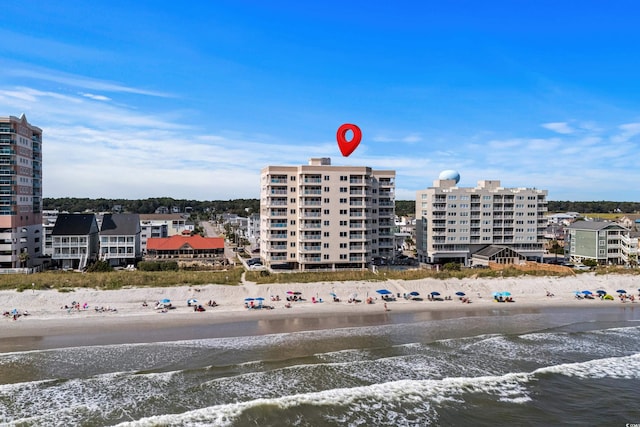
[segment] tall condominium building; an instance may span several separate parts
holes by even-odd
[[[29,267],[35,264],[36,259],[42,255],[42,220],[41,216],[42,190],[42,129],[29,124],[24,114],[19,118],[12,116],[0,118],[0,268],[12,268]]]
[[[436,263],[457,262],[468,266],[473,254],[491,245],[506,246],[517,252],[524,258],[532,260],[540,260],[544,253],[544,232],[546,227],[547,191],[533,188],[505,188],[500,186],[500,181],[490,180],[479,181],[476,188],[460,188],[456,186],[459,179],[459,174],[448,175],[445,170],[439,180],[434,181],[434,186],[417,192],[416,209],[416,241],[418,260],[425,263]]]
[[[368,167],[332,166],[329,158],[310,159],[309,165],[293,166],[268,166],[261,171],[260,228],[260,255],[265,265],[287,264],[290,268],[300,270],[354,268],[367,268],[374,258],[392,256],[394,251],[394,236],[392,230],[394,219],[395,170],[373,170]]]

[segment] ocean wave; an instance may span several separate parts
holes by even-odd
[[[353,413],[362,413],[361,408],[374,406],[377,411],[384,411],[385,406],[399,401],[410,402],[427,410],[433,403],[448,400],[460,399],[462,395],[469,393],[479,393],[493,395],[499,399],[517,402],[523,402],[529,400],[524,386],[529,380],[531,374],[509,374],[498,377],[458,378],[447,378],[440,380],[407,380],[383,383],[351,388],[334,389],[267,399],[255,399],[250,401],[214,406],[190,411],[180,414],[153,416],[130,422],[122,423],[118,426],[191,425],[213,425],[222,426],[233,425],[243,413],[253,408],[270,407],[280,410],[285,410],[306,405],[325,407],[353,407]]]

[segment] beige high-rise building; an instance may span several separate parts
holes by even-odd
[[[544,253],[544,233],[547,221],[544,217],[547,211],[547,191],[533,188],[505,188],[501,186],[500,181],[492,180],[479,181],[476,188],[460,188],[456,186],[460,174],[454,173],[451,179],[441,179],[434,181],[434,186],[417,192],[416,207],[416,248],[419,262],[428,263],[457,262],[468,266],[473,254],[492,245],[507,247],[515,251],[524,259],[541,260]],[[445,171],[441,175],[446,174],[456,171]]]
[[[29,124],[24,114],[19,118],[12,116],[0,117],[0,268],[11,268],[30,267],[37,264],[37,260],[42,254],[42,150],[42,129]]]
[[[294,166],[268,166],[261,171],[260,226],[260,254],[263,262],[270,266],[287,264],[289,268],[299,270],[354,268],[367,268],[376,257],[391,257],[394,253],[394,240],[393,231],[394,219],[395,171],[385,170],[374,170],[368,167],[332,166],[329,158],[311,158],[308,165]]]

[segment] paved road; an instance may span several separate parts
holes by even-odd
[[[223,233],[219,232],[215,225],[208,221],[202,221],[198,224],[204,229],[206,237],[223,237]],[[237,263],[236,259],[236,255],[225,239],[225,256],[231,264],[235,265]]]

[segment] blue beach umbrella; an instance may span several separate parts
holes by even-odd
[[[502,292],[501,295],[507,297],[512,295],[510,294],[512,293],[508,292],[504,291],[506,292]]]
[[[188,300],[187,301],[188,304],[193,304],[198,302],[197,299],[193,298],[192,298]]]
[[[431,292],[431,295],[434,296],[439,296],[442,294],[438,293],[440,292],[435,291]]]
[[[329,296],[336,297],[337,297],[337,294],[333,292],[328,293],[331,295]]]
[[[625,294],[627,293],[626,290],[618,289],[620,290],[615,291],[620,294]]]
[[[170,299],[166,298],[164,300],[163,298],[160,302],[163,304],[169,304],[171,302]]]
[[[418,296],[420,295],[419,292],[415,291],[413,291],[409,293],[409,295],[414,296]]]
[[[606,295],[607,293],[606,291],[602,290],[597,290],[596,293],[598,293],[600,295]]]
[[[266,299],[262,297],[258,297],[254,299],[257,301],[263,301]]]
[[[588,290],[585,290],[581,292],[585,295],[592,295],[592,292]]]
[[[455,293],[457,296],[463,296],[467,295],[463,292],[460,291]]]
[[[391,294],[392,292],[386,289],[380,289],[376,291],[378,294],[385,295]]]
[[[246,298],[243,300],[248,302],[249,301],[253,301],[254,299],[255,298],[247,297],[249,298]]]

